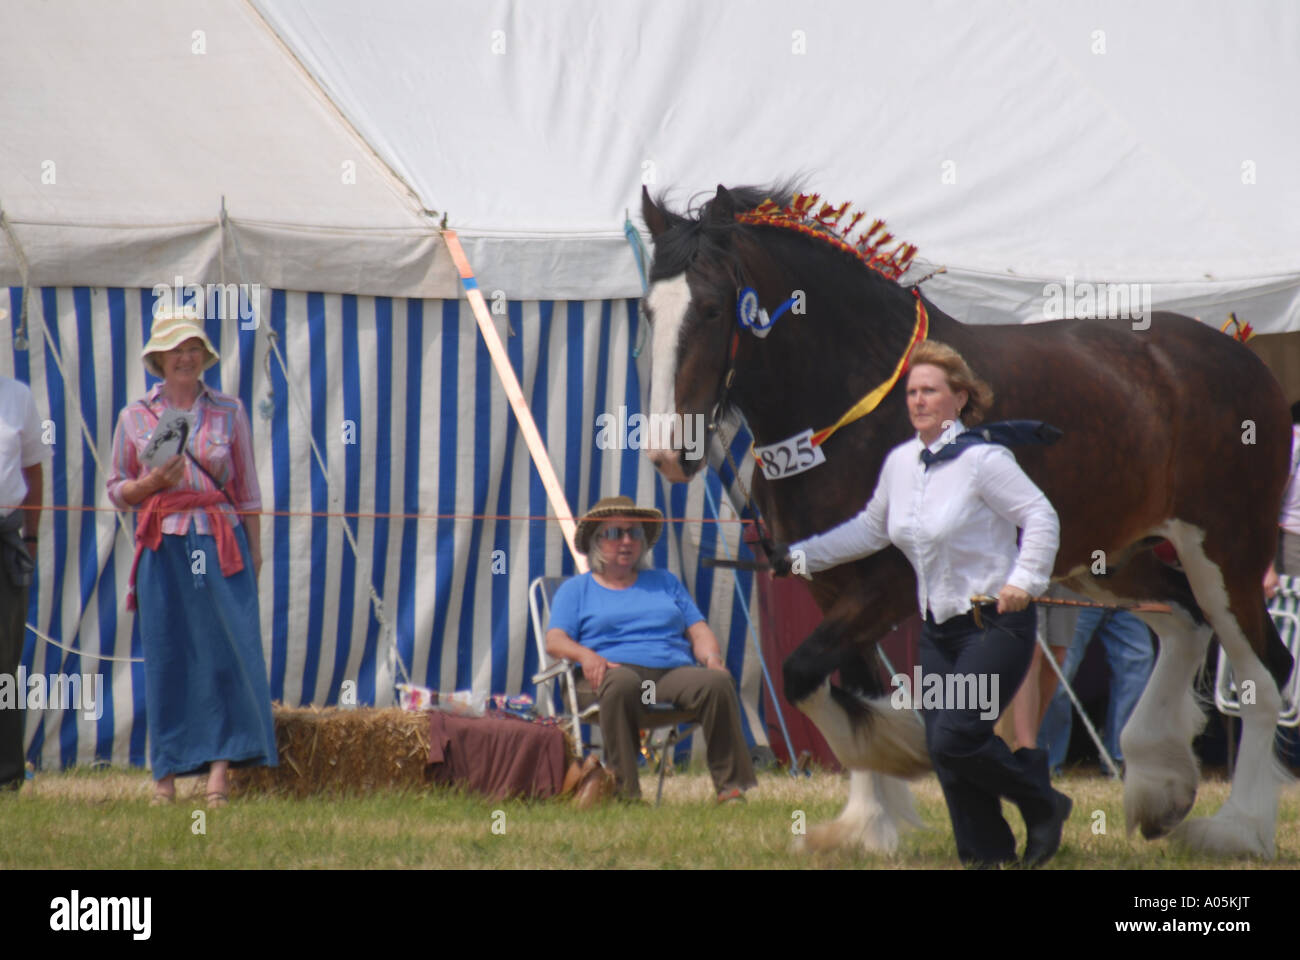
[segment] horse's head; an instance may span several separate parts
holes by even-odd
[[[719,185],[716,196],[690,217],[668,212],[643,191],[643,216],[655,244],[645,311],[652,327],[649,455],[656,468],[672,482],[685,482],[705,464],[707,428],[722,412],[720,406],[728,401],[725,379],[730,365],[733,333],[737,328],[737,294],[742,285],[751,285],[763,294],[765,277],[747,275],[738,246],[735,214],[755,207],[765,199],[782,195],[759,189],[741,188],[731,192]]]

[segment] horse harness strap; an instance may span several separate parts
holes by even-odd
[[[928,313],[917,289],[913,288],[912,293],[916,300],[916,322],[908,345],[890,377],[857,402],[833,425],[813,434],[812,444],[819,447],[837,430],[867,415],[877,408],[905,371],[916,345],[928,337]],[[740,340],[739,327],[733,331],[728,353],[728,369],[723,382],[723,388],[712,411],[708,429],[719,432],[719,418],[735,376],[735,361]],[[727,460],[737,483],[741,483],[741,473],[731,456],[730,445],[719,437]],[[759,520],[759,542],[769,556],[773,556],[773,546]],[[747,504],[756,510],[752,497],[742,484],[742,490]],[[762,461],[751,444],[751,452],[762,471]]]
[[[821,446],[830,436],[843,427],[866,416],[876,409],[908,368],[910,358],[917,344],[926,339],[928,332],[928,313],[915,287],[912,292],[916,300],[916,323],[907,347],[889,378],[874,388],[859,400],[831,426],[812,433],[811,442],[813,447]],[[734,370],[734,362],[728,374],[725,386],[729,386]],[[761,465],[761,459],[751,448],[751,453]],[[735,339],[733,335],[733,360],[735,349]]]
[[[913,292],[916,303],[916,322],[912,336],[906,349],[897,364],[890,378],[871,391],[849,410],[833,425],[825,430],[814,433],[812,440],[813,446],[819,446],[840,428],[867,415],[876,409],[906,370],[912,353],[918,343],[926,339],[928,331],[928,313],[918,293],[914,288]]]

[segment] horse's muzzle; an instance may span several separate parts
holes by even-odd
[[[703,458],[687,459],[683,451],[670,449],[656,449],[649,452],[649,456],[657,471],[672,483],[687,483],[705,462]]]

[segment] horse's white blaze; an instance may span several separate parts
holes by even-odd
[[[1273,858],[1279,784],[1288,779],[1274,757],[1273,742],[1281,701],[1275,684],[1230,609],[1230,600],[1220,567],[1208,558],[1203,548],[1204,530],[1176,519],[1167,524],[1165,535],[1173,542],[1200,607],[1211,624],[1231,662],[1238,684],[1248,681],[1255,683],[1255,703],[1242,706],[1243,732],[1229,799],[1212,818],[1189,821],[1176,832],[1179,840],[1198,849],[1216,854],[1248,854]]]
[[[668,446],[653,446],[646,449],[654,465],[672,479],[686,480],[679,463],[683,437],[678,433],[676,399],[676,363],[682,327],[692,296],[684,273],[669,279],[658,281],[651,286],[646,298],[653,320],[653,334],[651,344],[651,365],[650,414],[666,418],[663,422],[672,424],[666,432]],[[665,438],[662,434],[651,439],[661,443]],[[673,471],[683,474],[679,478],[671,475]]]

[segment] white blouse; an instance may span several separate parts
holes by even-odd
[[[809,574],[867,556],[893,543],[907,556],[916,573],[919,611],[930,611],[938,623],[970,611],[972,594],[995,595],[1008,583],[1036,596],[1048,587],[1059,540],[1059,518],[1046,497],[1021,470],[1009,448],[993,443],[972,446],[956,459],[933,463],[927,471],[919,456],[924,446],[918,436],[896,447],[886,458],[874,493],[862,513],[827,532],[791,545],[790,551],[803,550]],[[929,447],[933,453],[966,429],[958,420]],[[1024,529],[1021,545],[1017,552],[1016,527]]]

